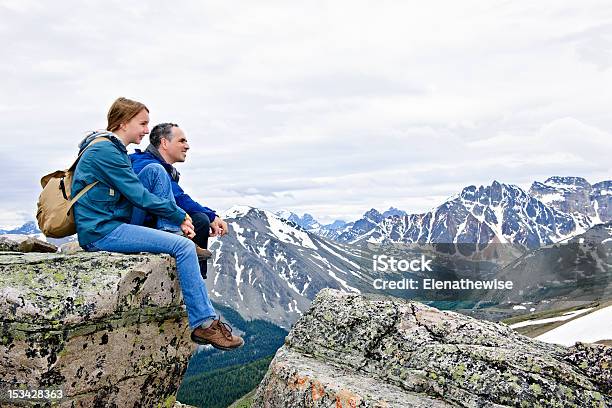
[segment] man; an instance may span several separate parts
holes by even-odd
[[[146,166],[152,163],[159,163],[166,169],[171,181],[173,195],[177,205],[191,216],[196,235],[193,240],[199,247],[205,249],[197,251],[202,276],[205,280],[207,276],[207,258],[211,255],[207,249],[209,236],[222,236],[228,233],[227,223],[218,216],[213,210],[198,203],[185,193],[178,183],[180,175],[173,164],[186,161],[186,154],[190,147],[183,131],[175,123],[162,123],[155,126],[149,134],[150,143],[144,152],[139,150],[130,155],[133,169],[137,175]]]

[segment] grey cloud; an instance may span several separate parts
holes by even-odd
[[[602,152],[611,147],[605,141],[612,128],[610,82],[610,22],[600,1],[581,2],[579,14],[571,1],[524,5],[516,3],[447,3],[443,15],[429,7],[393,2],[375,11],[364,3],[334,2],[321,13],[320,3],[299,4],[282,2],[217,4],[188,1],[177,5],[161,2],[87,2],[62,2],[51,6],[44,2],[15,3],[17,11],[0,6],[2,50],[6,57],[0,65],[0,118],[3,134],[2,168],[9,176],[3,185],[9,192],[0,206],[3,220],[23,209],[34,209],[41,174],[70,164],[83,131],[105,126],[105,114],[114,97],[125,96],[144,101],[151,110],[151,122],[174,121],[184,128],[192,146],[187,163],[179,165],[186,189],[215,209],[237,204],[306,210],[319,217],[354,218],[370,207],[398,206],[408,211],[423,211],[469,184],[490,183],[493,179],[522,185],[556,174],[605,179],[612,171]],[[435,19],[440,29],[429,30]]]
[[[591,27],[561,37],[554,40],[554,42],[567,43],[574,45],[579,56],[586,61],[594,64],[600,69],[608,69],[612,64],[612,24],[608,23]]]

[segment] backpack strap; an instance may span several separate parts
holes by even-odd
[[[99,181],[96,181],[92,183],[83,188],[77,195],[70,200],[68,207],[68,212],[76,202],[88,191],[95,186],[98,182]]]
[[[104,136],[100,136],[91,141],[79,154],[73,164],[69,167],[68,171],[74,170],[79,160],[85,151],[90,147],[95,144],[106,140],[110,142],[110,140]],[[68,208],[68,213],[73,205],[88,191],[96,185],[99,182],[96,181],[86,186],[74,197],[70,200]]]
[[[98,136],[100,137],[97,137],[93,140],[80,152],[78,156],[73,163],[68,169],[68,171],[73,170],[75,169],[77,164],[79,160],[83,154],[87,149],[95,144],[106,140],[110,142],[111,141],[107,138],[103,136]]]

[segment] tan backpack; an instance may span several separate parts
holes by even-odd
[[[91,142],[79,155],[72,165],[67,169],[62,171],[60,170],[45,175],[41,180],[42,191],[37,204],[37,219],[39,228],[45,236],[53,238],[61,238],[72,235],[76,233],[76,228],[72,207],[83,195],[98,183],[98,180],[88,185],[84,188],[73,198],[71,196],[71,188],[74,171],[78,162],[82,155],[90,146],[109,139],[102,137],[98,137]]]

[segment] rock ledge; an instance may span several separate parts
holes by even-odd
[[[386,297],[349,294],[325,288],[319,294],[308,311],[293,327],[284,345],[277,353],[256,393],[253,407],[401,407],[612,407],[612,381],[611,374],[612,348],[601,345],[579,345],[569,348],[543,343],[518,334],[506,325],[477,320],[470,317],[429,307],[419,303]]]
[[[114,406],[119,407],[171,405],[193,350],[173,259],[164,255],[129,255],[109,253],[80,253],[74,255],[0,252],[0,389],[26,389],[61,388],[65,397],[59,401],[59,406]],[[3,394],[0,406],[24,406],[35,402],[7,400]]]

